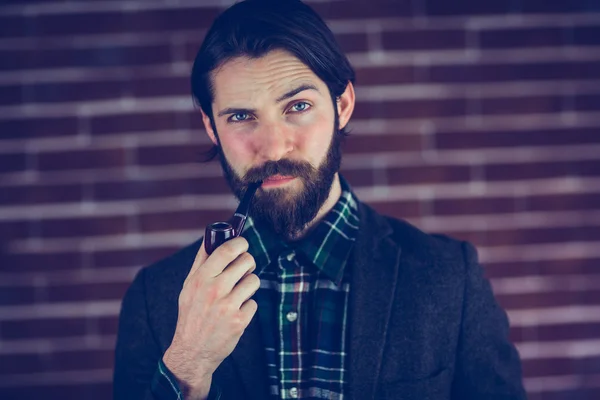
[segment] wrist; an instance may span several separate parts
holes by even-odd
[[[169,347],[165,352],[162,359],[163,363],[175,378],[183,393],[185,399],[202,400],[206,399],[209,393],[212,381],[212,371],[204,365],[193,364],[178,356],[178,352]]]

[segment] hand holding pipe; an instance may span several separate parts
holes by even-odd
[[[206,227],[204,239],[205,249],[208,255],[209,255],[219,246],[225,242],[240,235],[247,219],[251,202],[257,190],[261,185],[263,181],[259,181],[250,184],[236,211],[229,221],[216,222],[211,224]]]

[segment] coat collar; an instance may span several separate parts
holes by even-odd
[[[351,276],[351,286],[348,323],[350,336],[348,369],[349,373],[348,399],[373,400],[382,360],[384,347],[397,280],[400,249],[389,237],[393,229],[386,220],[371,208],[359,202],[360,227],[354,249],[350,256]],[[269,398],[267,383],[268,379],[258,315],[256,314],[231,355],[233,363],[241,379],[249,399],[260,400]]]
[[[362,202],[359,207],[360,213],[360,227],[355,249],[350,262],[352,267],[349,312],[350,339],[348,368],[349,372],[348,399],[370,400],[374,398],[376,385],[378,381],[386,338],[397,281],[400,255],[400,247],[389,237],[393,231],[388,221]]]

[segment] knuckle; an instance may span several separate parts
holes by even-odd
[[[236,243],[235,244],[241,247],[242,251],[246,251],[249,247],[249,243],[248,242],[243,236],[240,236],[235,239]]]
[[[249,309],[254,311],[252,312],[254,313],[258,308],[258,304],[254,299],[250,299],[247,301]]]
[[[247,264],[250,266],[255,266],[256,264],[254,257],[249,253],[247,251],[240,256],[240,260],[245,264]]]
[[[209,302],[213,302],[223,297],[224,288],[220,284],[216,283],[207,288],[206,292],[207,296]]]
[[[260,286],[260,278],[255,274],[249,274],[246,278],[251,286],[257,288]]]

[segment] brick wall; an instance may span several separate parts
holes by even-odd
[[[342,168],[361,198],[381,211],[410,221],[427,230],[447,233],[476,243],[499,301],[509,311],[513,337],[524,361],[525,381],[531,399],[600,399],[600,4],[596,1],[321,0],[310,3],[327,19],[356,68],[358,102]],[[209,0],[39,1],[5,0],[0,11],[0,397],[4,399],[110,399],[113,349],[121,297],[137,270],[199,237],[206,223],[229,215],[235,204],[215,163],[199,164],[200,153],[209,147],[198,113],[193,110],[188,81],[191,61],[210,22],[226,1]]]

